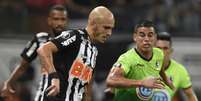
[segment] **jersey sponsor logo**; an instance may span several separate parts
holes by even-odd
[[[69,73],[69,75],[79,79],[85,82],[89,82],[91,80],[92,74],[92,68],[91,68],[83,63],[81,59],[76,59],[73,64]]]
[[[152,101],[170,101],[170,97],[167,91],[163,89],[155,89],[152,99]]]
[[[72,43],[76,40],[76,35],[75,35],[70,38],[66,40],[61,43],[63,46],[67,46]]]
[[[148,88],[141,86],[142,87],[137,87],[136,90],[137,95],[139,99],[144,100],[149,100],[153,95],[153,89],[152,88]]]

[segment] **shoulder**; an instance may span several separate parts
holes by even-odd
[[[154,47],[153,50],[155,52],[163,53],[163,51],[159,48]]]
[[[35,36],[38,38],[45,37],[49,37],[49,34],[46,32],[39,32],[38,34],[37,32]]]
[[[66,39],[67,39],[73,36],[80,36],[82,34],[81,30],[75,29],[71,29],[64,31],[58,36],[56,38],[60,37]]]
[[[128,50],[122,54],[121,54],[119,58],[125,60],[125,59],[130,60],[130,57],[131,59],[135,51],[133,50],[135,49],[130,49]]]
[[[187,69],[183,66],[185,65],[183,65],[172,59],[171,58],[171,62],[172,66],[173,66],[179,71],[185,73],[187,73]]]
[[[163,57],[164,56],[163,51],[161,49],[157,48],[154,47],[153,50],[154,55],[157,55],[159,58],[160,56]]]

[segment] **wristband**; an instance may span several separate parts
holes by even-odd
[[[57,73],[58,72],[53,72],[49,74],[49,76],[52,80],[54,78],[58,79],[59,77]]]

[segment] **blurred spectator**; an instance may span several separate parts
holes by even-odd
[[[24,16],[26,9],[25,9],[23,0],[0,0],[0,22],[1,22],[0,26],[0,30],[4,32],[22,32],[22,30],[24,23],[23,24],[24,20],[23,21],[24,17]]]
[[[64,0],[26,0],[26,2],[25,0],[28,11],[28,16],[29,20],[28,21],[29,25],[29,29],[31,33],[35,32],[34,33],[43,31],[44,32],[49,32],[48,26],[46,22],[45,24],[44,21],[46,21],[49,8],[54,5],[57,4],[64,4]]]

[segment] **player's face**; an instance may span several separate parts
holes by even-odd
[[[112,34],[112,30],[114,26],[114,19],[113,18],[111,19],[107,18],[109,19],[102,20],[102,22],[97,24],[95,24],[93,31],[94,29],[94,40],[97,42],[104,43]]]
[[[156,39],[156,35],[155,31],[153,27],[139,27],[134,34],[134,40],[136,43],[138,49],[143,52],[148,52],[152,51],[152,48],[155,43]]]
[[[156,44],[156,48],[157,47],[163,50],[164,54],[166,59],[169,60],[170,58],[170,54],[172,53],[172,49],[169,41],[163,40],[157,40]]]
[[[53,10],[49,15],[48,19],[48,23],[49,25],[52,29],[54,34],[57,34],[55,36],[59,35],[61,32],[65,30],[67,22],[67,13],[64,11]]]

